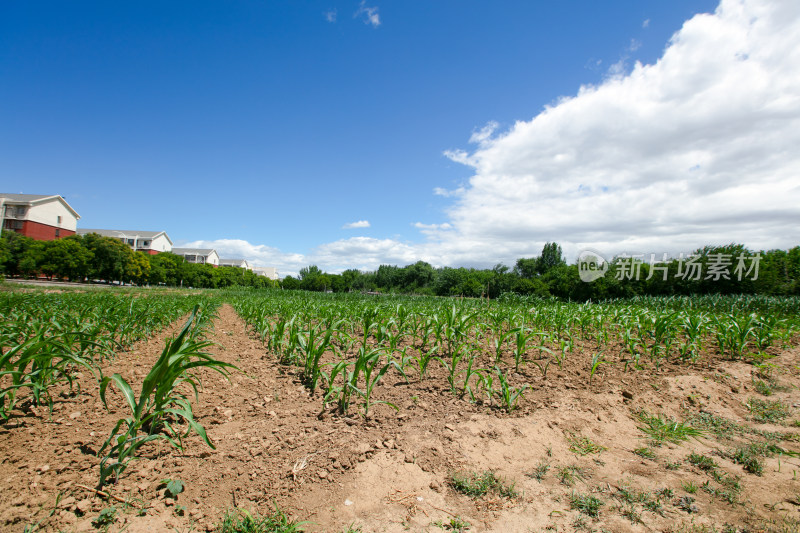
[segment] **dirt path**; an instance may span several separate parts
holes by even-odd
[[[709,413],[749,426],[744,402],[753,395],[750,365],[730,361],[701,371],[626,374],[606,369],[604,385],[588,391],[573,380],[557,389],[546,384],[528,392],[524,409],[511,416],[455,398],[438,379],[407,384],[390,378],[380,386],[379,397],[396,402],[398,411],[379,405],[368,422],[357,415],[319,417],[322,400],[314,396],[253,337],[229,305],[222,306],[211,337],[214,357],[240,366],[229,382],[214,372],[202,373],[204,386],[193,410],[217,448],[212,451],[194,434],[181,454],[162,443],[147,448],[143,458],[132,463],[112,492],[131,504],[120,504],[112,531],[212,530],[225,510],[235,506],[266,513],[276,504],[297,519],[309,521],[308,531],[345,531],[350,523],[366,531],[456,531],[457,519],[470,523],[470,531],[572,531],[576,529],[619,531],[680,531],[680,524],[741,524],[763,520],[800,519],[798,503],[800,459],[783,457],[765,458],[763,476],[747,474],[723,454],[733,443],[713,437],[652,448],[652,458],[634,453],[648,444],[631,413],[644,409],[682,419],[688,412]],[[99,461],[95,454],[118,418],[127,414],[116,391],[108,399],[119,410],[108,414],[100,404],[96,382],[83,375],[80,393],[59,397],[51,420],[45,410],[20,415],[0,427],[0,529],[13,532],[38,522],[42,530],[89,531],[101,510],[112,505],[83,488],[96,486]],[[690,451],[713,457],[719,472],[740,476],[742,491],[735,506],[702,489],[692,493],[693,503],[684,509],[674,503],[687,494],[685,484],[717,486],[708,473],[687,463]],[[120,355],[103,373],[118,372],[138,385],[178,325]],[[490,470],[514,486],[519,496],[510,499],[495,495],[476,499],[460,494],[447,484],[455,471],[483,472]],[[772,397],[796,406],[800,356],[796,348],[773,359],[785,388]],[[603,502],[597,519],[574,508],[574,494],[598,497]],[[186,489],[175,501],[164,494],[162,479],[182,480]],[[592,443],[599,448],[582,456],[575,442]],[[758,425],[761,430],[797,432],[783,425]],[[564,482],[563,471],[577,473],[571,486]],[[784,441],[779,445],[797,451],[798,442]]]

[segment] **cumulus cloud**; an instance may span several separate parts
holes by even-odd
[[[355,18],[362,18],[365,24],[371,25],[377,28],[381,23],[379,12],[377,7],[370,7],[366,6],[366,1],[362,0],[357,10],[354,15]]]
[[[329,272],[336,273],[349,268],[364,270],[375,270],[381,264],[394,264],[403,265],[417,261],[422,253],[429,261],[434,258],[413,244],[401,242],[393,239],[379,239],[364,237],[353,237],[319,245],[307,254],[295,253],[285,253],[276,248],[263,245],[255,245],[240,239],[199,240],[179,244],[186,247],[208,248],[215,249],[221,258],[243,258],[258,266],[276,267],[281,277],[288,275],[297,275],[301,268],[314,264]]]
[[[365,220],[361,220],[349,223],[342,226],[342,230],[343,229],[369,228],[371,225],[369,221]]]
[[[336,9],[332,9],[324,13],[325,19],[330,23],[335,23],[337,19],[337,11]]]
[[[672,37],[657,63],[624,68],[598,85],[581,86],[574,95],[561,98],[531,118],[500,132],[492,121],[470,135],[471,149],[452,149],[444,155],[470,169],[471,177],[455,191],[437,187],[433,193],[451,200],[443,224],[412,223],[423,239],[419,242],[359,237],[323,244],[305,254],[290,254],[240,241],[198,242],[217,248],[221,255],[247,258],[290,274],[311,263],[333,273],[348,268],[373,269],[382,264],[407,264],[421,259],[436,265],[489,267],[498,262],[512,263],[516,258],[537,255],[546,241],[558,241],[570,259],[589,246],[607,256],[619,253],[680,253],[708,244],[743,243],[755,249],[786,248],[800,244],[800,43],[800,4],[795,0],[723,0],[714,13],[694,16]],[[226,242],[234,248],[219,250]]]
[[[198,240],[179,244],[183,247],[214,249],[221,258],[242,258],[257,266],[276,267],[281,276],[291,273],[297,273],[301,267],[308,266],[306,255],[295,253],[286,253],[276,248],[265,245],[252,244],[245,240],[239,239],[219,239],[215,240]]]
[[[654,65],[635,64],[627,75],[622,64],[602,85],[581,87],[575,96],[561,99],[530,120],[518,122],[508,130],[481,140],[475,151],[451,150],[444,155],[475,170],[472,177],[448,212],[459,242],[498,248],[516,256],[540,252],[542,242],[556,239],[569,251],[588,246],[611,251],[687,251],[708,243],[742,242],[754,247],[788,247],[800,243],[800,194],[796,188],[800,174],[800,153],[795,149],[800,139],[800,4],[789,0],[723,0],[715,13],[693,16],[671,39],[662,57]],[[465,248],[449,237],[451,252]]]

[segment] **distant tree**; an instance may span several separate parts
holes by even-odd
[[[83,237],[84,244],[89,251],[91,251],[94,257],[92,268],[90,275],[95,278],[103,279],[108,282],[115,281],[124,281],[126,277],[126,269],[133,256],[133,252],[130,247],[119,240],[109,237],[101,236],[97,234],[88,234]]]
[[[533,278],[537,273],[538,258],[521,258],[517,260],[513,271],[518,277],[529,279]]]
[[[138,250],[129,256],[125,269],[125,281],[129,282],[133,282],[139,285],[143,285],[148,282],[151,269],[150,261],[148,255]]]
[[[419,261],[402,269],[402,289],[407,292],[416,291],[429,286],[433,283],[435,276],[435,269],[428,263],[423,261]],[[399,280],[395,279],[395,282]]]
[[[555,268],[567,265],[564,258],[561,246],[554,242],[549,242],[544,245],[541,255],[536,261],[536,271],[539,275],[543,275]]]
[[[298,278],[290,276],[286,276],[281,283],[282,288],[286,290],[297,290],[301,289],[301,282]]]
[[[23,273],[23,269],[19,266],[28,248],[36,242],[29,237],[21,235],[15,232],[7,231],[2,231],[2,238],[5,242],[5,246],[7,255],[3,265],[5,272],[10,275],[17,275]]]
[[[70,237],[48,242],[44,250],[44,269],[48,275],[55,275],[60,278],[66,278],[71,281],[84,279],[89,273],[94,258],[93,253],[84,246],[81,237]]]

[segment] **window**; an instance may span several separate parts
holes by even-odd
[[[58,238],[60,237],[60,229],[56,229],[55,232],[55,237]],[[59,218],[60,220],[60,217]]]
[[[62,221],[62,217],[61,216],[57,216],[57,223],[60,225]]]

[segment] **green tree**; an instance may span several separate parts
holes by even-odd
[[[536,271],[538,275],[543,275],[555,268],[566,266],[566,260],[563,258],[563,254],[561,246],[554,242],[549,242],[544,245],[541,255],[536,262]]]
[[[92,252],[94,258],[91,275],[96,278],[102,279],[108,282],[117,281],[125,281],[126,277],[126,270],[133,256],[133,252],[129,247],[120,240],[95,234],[88,234],[83,237],[84,244],[88,250]]]
[[[84,246],[81,237],[72,236],[67,238],[48,242],[44,249],[44,269],[48,275],[55,275],[60,278],[66,278],[71,281],[82,280],[88,275],[93,261],[93,253]]]

